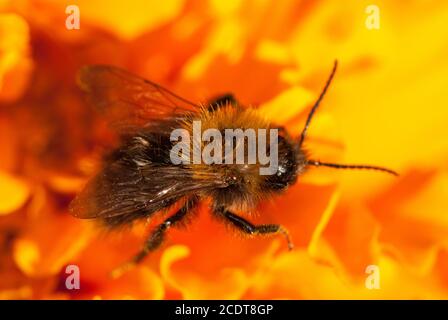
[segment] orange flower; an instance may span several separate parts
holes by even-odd
[[[333,298],[337,299],[448,298],[448,221],[446,217],[448,181],[446,161],[448,156],[446,93],[447,54],[445,22],[448,18],[447,4],[414,3],[406,5],[377,0],[381,28],[370,30],[365,25],[367,3],[352,1],[350,6],[342,6],[336,1],[314,2],[298,1],[145,1],[64,1],[30,0],[0,3],[0,215],[0,299],[296,299]],[[260,205],[250,220],[257,223],[280,223],[289,229],[296,248],[289,253],[283,238],[241,238],[211,218],[205,203],[187,229],[172,230],[165,245],[136,268],[117,278],[110,278],[110,272],[134,254],[159,218],[120,233],[104,235],[89,221],[79,221],[68,214],[68,204],[94,170],[103,151],[112,140],[107,126],[85,103],[75,83],[75,73],[82,65],[99,63],[120,66],[159,83],[192,100],[202,101],[223,92],[233,92],[244,104],[258,107],[263,114],[298,136],[310,106],[318,96],[336,57],[340,64],[336,78],[312,124],[306,146],[314,157],[336,162],[370,163],[390,166],[403,174],[397,179],[371,172],[333,171],[329,169],[311,169],[282,196]],[[65,28],[66,5],[78,4],[82,28],[73,31]],[[66,289],[66,265],[78,265],[81,275],[81,290]],[[380,272],[379,289],[368,289],[366,267],[373,266]]]

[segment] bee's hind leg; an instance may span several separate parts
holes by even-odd
[[[283,226],[275,224],[271,224],[255,225],[251,223],[243,218],[229,211],[224,208],[219,208],[214,210],[215,215],[229,223],[237,229],[242,232],[249,235],[259,235],[278,234],[280,233],[284,235],[286,239],[288,245],[288,249],[292,250],[294,246],[290,238],[288,231]]]
[[[174,214],[169,217],[162,223],[156,227],[147,240],[144,244],[143,248],[127,263],[119,267],[112,272],[112,277],[115,278],[121,276],[122,274],[136,266],[139,263],[151,252],[157,250],[163,242],[165,238],[167,230],[172,227],[179,225],[186,216],[188,215],[198,202],[197,197],[193,197],[188,199],[184,205]]]

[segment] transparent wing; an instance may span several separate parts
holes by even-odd
[[[133,214],[146,216],[163,209],[174,203],[185,196],[224,185],[223,181],[214,175],[200,181],[193,180],[185,170],[178,167],[147,168],[144,173],[129,169],[128,167],[114,164],[101,171],[98,175],[91,179],[83,190],[70,205],[71,214],[79,218],[104,218],[116,216]]]
[[[150,134],[133,137],[119,149],[109,156],[100,172],[90,180],[82,191],[71,204],[71,212],[75,217],[84,218],[104,218],[122,215],[148,215],[167,207],[183,197],[206,190],[226,186],[225,178],[218,172],[210,170],[193,170],[186,166],[172,164],[169,156],[171,149],[163,141],[170,138]],[[145,143],[140,142],[144,139]]]
[[[94,65],[81,68],[78,74],[78,83],[80,87],[87,95],[88,100],[100,113],[104,115],[113,127],[120,132],[125,132],[131,128],[138,127],[155,128],[153,129],[158,130],[164,126],[164,121],[184,118],[188,113],[195,113],[200,110],[200,106],[177,95],[157,84],[137,76],[127,71],[116,67],[104,65]]]

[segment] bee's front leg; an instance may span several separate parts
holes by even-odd
[[[261,235],[276,234],[280,233],[284,235],[286,239],[288,245],[288,249],[292,250],[294,246],[290,238],[287,230],[283,226],[275,224],[271,224],[255,225],[251,223],[243,218],[229,211],[224,208],[219,208],[214,210],[215,215],[223,219],[239,230],[246,234],[253,235]]]

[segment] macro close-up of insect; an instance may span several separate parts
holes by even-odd
[[[107,155],[101,171],[89,181],[84,189],[71,204],[71,212],[75,217],[85,219],[99,219],[106,228],[114,229],[130,224],[136,220],[145,219],[181,201],[181,207],[156,228],[145,242],[141,251],[132,259],[131,263],[138,263],[161,245],[169,229],[181,224],[195,209],[199,201],[207,198],[211,199],[211,214],[244,234],[255,235],[284,234],[290,250],[294,247],[286,228],[279,224],[267,224],[257,225],[236,214],[234,210],[248,210],[269,197],[281,193],[297,182],[298,177],[310,166],[324,166],[339,169],[371,169],[397,175],[394,171],[380,166],[329,163],[310,159],[303,146],[308,128],[315,113],[328,89],[337,69],[336,60],[333,69],[319,97],[309,112],[303,131],[299,137],[291,137],[286,131],[258,115],[255,109],[242,106],[230,93],[203,105],[198,105],[183,98],[154,83],[112,66],[88,66],[81,69],[78,80],[81,88],[87,95],[88,101],[102,114],[106,116],[112,126],[121,135],[121,145]],[[221,131],[228,129],[275,128],[279,130],[278,145],[278,164],[274,173],[270,175],[259,175],[259,163],[225,164],[173,164],[169,158],[174,143],[169,134],[178,127],[185,127],[191,136],[191,122],[201,119],[204,127],[214,126]]]
[[[165,318],[265,315],[286,318],[303,308],[285,300],[404,300],[448,299],[448,163],[446,71],[448,1],[348,1],[248,0],[73,0],[0,1],[0,242],[0,300],[145,300],[141,307]],[[334,310],[310,305],[312,311]]]

